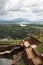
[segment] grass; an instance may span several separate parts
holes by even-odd
[[[14,43],[17,42],[15,43],[22,41],[20,40],[0,40],[0,45],[5,44],[9,44]]]
[[[43,53],[43,43],[39,45],[36,49],[39,53]]]
[[[43,35],[33,35],[33,37],[35,37],[37,39],[41,42],[42,42],[42,44],[38,45],[36,49],[39,53],[43,53],[43,39]]]
[[[20,65],[24,65],[26,64],[22,61],[21,61],[17,64]]]
[[[39,35],[33,35],[33,37],[34,37],[43,43],[43,36]]]
[[[40,38],[38,40],[42,42],[43,42],[43,36],[40,36]]]

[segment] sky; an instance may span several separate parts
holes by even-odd
[[[0,0],[0,19],[8,19],[6,20],[10,19],[9,20],[21,17],[22,18],[27,18],[32,21],[34,21],[43,20],[43,0]]]

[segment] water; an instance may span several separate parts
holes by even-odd
[[[0,65],[12,65],[13,61],[14,60],[10,59],[0,58]]]

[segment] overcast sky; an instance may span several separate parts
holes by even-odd
[[[30,19],[31,20],[43,20],[43,0],[0,0],[0,19],[14,19],[20,17],[24,18],[25,17]]]

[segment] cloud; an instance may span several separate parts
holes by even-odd
[[[0,0],[0,17],[2,15],[6,15],[7,13],[4,9],[5,4],[7,0]]]
[[[31,20],[39,20],[43,18],[43,0],[0,0],[0,18],[8,18],[6,19],[10,18],[8,19],[12,18],[21,17],[26,17],[30,19]]]

